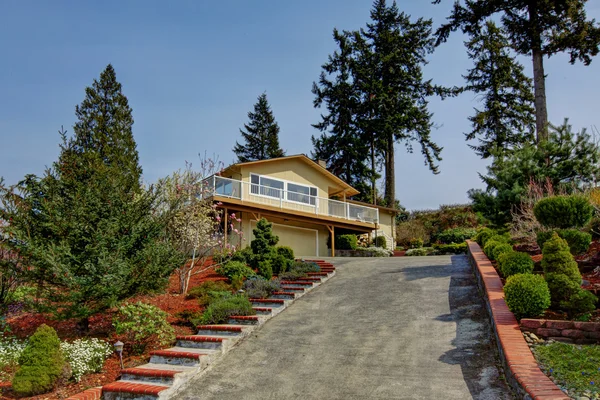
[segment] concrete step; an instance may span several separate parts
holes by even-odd
[[[295,299],[297,295],[300,295],[298,293],[292,292],[283,291],[279,291],[277,292],[273,292],[270,297],[272,299],[276,299],[291,300]]]
[[[148,384],[153,384],[171,386],[177,373],[185,372],[182,366],[178,366],[155,364],[148,364],[154,366],[154,368],[145,368],[144,366],[140,366],[133,368],[129,368],[121,370],[121,380],[141,382]]]
[[[228,322],[229,324],[246,325],[258,325],[261,321],[259,316],[255,315],[253,316],[232,316],[230,317]]]
[[[240,326],[234,325],[216,324],[218,325],[201,325],[197,327],[198,330],[197,335],[210,335],[233,336],[235,337],[244,335],[244,329],[249,329]]]
[[[216,355],[217,355],[223,352],[219,350],[202,349],[178,347],[178,346],[163,350],[158,350],[150,352],[150,363],[155,364],[177,365],[193,367],[204,367],[208,365]]]
[[[329,273],[327,272],[310,272],[306,274],[310,277],[328,277],[329,275]]]
[[[270,308],[283,307],[285,306],[285,300],[281,299],[274,298],[270,298],[268,299],[249,299],[252,304],[254,305],[269,306]]]
[[[228,340],[234,339],[232,336],[218,335],[182,335],[176,337],[178,347],[189,348],[201,349],[218,350],[223,350]]]
[[[273,311],[272,308],[268,307],[253,307],[254,311],[255,310],[257,315],[262,315],[264,316],[271,315]]]
[[[303,281],[308,281],[312,282],[319,283],[322,281],[322,277],[312,276],[307,276],[299,279]]]
[[[105,400],[123,400],[127,399],[136,400],[146,400],[158,398],[160,392],[169,389],[170,386],[149,384],[135,381],[129,381],[121,380],[102,386],[102,398]]]
[[[287,287],[301,287],[310,288],[313,286],[314,282],[309,281],[297,280],[295,281],[283,281],[282,280],[281,285],[285,285]]]

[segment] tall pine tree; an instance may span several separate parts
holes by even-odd
[[[319,137],[311,136],[314,149],[312,153],[313,158],[326,161],[328,170],[343,179],[362,193],[356,199],[370,202],[368,185],[374,172],[365,163],[365,155],[369,153],[368,141],[363,136],[357,122],[360,103],[360,95],[356,90],[352,76],[353,54],[353,47],[352,38],[346,33],[341,33],[334,28],[333,37],[339,48],[329,58],[327,63],[323,64],[319,82],[313,84],[312,92],[315,96],[314,106],[318,108],[325,106],[327,114],[321,114],[321,121],[313,126],[322,132]]]
[[[0,188],[1,207],[0,218],[11,222],[4,229],[3,243],[23,257],[31,268],[27,271],[28,279],[38,285],[39,308],[53,313],[60,318],[78,318],[80,330],[87,331],[90,316],[104,310],[137,293],[163,289],[172,270],[184,259],[170,244],[165,236],[164,221],[155,212],[156,195],[152,189],[146,190],[140,186],[141,170],[132,130],[133,118],[126,98],[122,93],[113,68],[109,65],[94,84],[86,89],[86,98],[76,109],[77,121],[73,138],[61,132],[62,140],[61,151],[58,161],[40,178],[30,175],[15,188]]]
[[[492,17],[499,16],[511,45],[520,55],[532,56],[535,104],[537,141],[548,139],[548,120],[545,85],[544,58],[563,52],[569,52],[571,65],[579,60],[586,65],[590,64],[592,57],[598,54],[600,42],[600,26],[593,20],[587,20],[585,8],[586,0],[532,0],[528,1],[516,0],[466,0],[464,4],[457,0],[446,24],[442,25],[436,32],[437,44],[446,41],[452,31],[460,29],[465,33],[472,35],[479,31],[483,23]],[[433,3],[439,3],[443,0],[434,0]]]
[[[465,43],[469,57],[473,60],[475,65],[464,77],[467,83],[465,89],[473,92],[482,98],[483,109],[475,108],[475,115],[469,118],[473,127],[472,131],[466,134],[466,140],[478,139],[479,145],[469,145],[480,156],[485,159],[491,156],[504,156],[517,147],[534,141],[535,123],[533,102],[532,81],[523,73],[523,67],[511,56],[508,40],[499,27],[493,21],[488,21],[484,29],[474,33],[470,40]]]
[[[245,131],[240,129],[240,132],[245,142],[243,145],[237,142],[233,150],[238,158],[238,162],[244,162],[262,160],[285,156],[285,152],[280,148],[279,141],[279,127],[273,115],[268,102],[266,93],[262,93],[258,98],[258,102],[254,105],[254,112],[248,112],[249,123],[244,125]]]

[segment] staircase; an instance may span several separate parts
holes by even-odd
[[[249,316],[231,316],[227,324],[197,326],[197,335],[177,336],[175,347],[151,352],[150,362],[137,367],[121,370],[121,380],[102,386],[102,400],[143,400],[168,399],[190,378],[216,361],[236,344],[247,336],[270,318],[282,311],[296,299],[328,279],[335,274],[335,267],[330,263],[320,260],[305,260],[317,263],[322,271],[308,274],[308,278],[291,281],[283,281],[281,292],[275,292],[269,299],[250,299],[257,315]],[[99,389],[90,389],[95,391],[99,394]],[[80,400],[82,397],[73,396]]]

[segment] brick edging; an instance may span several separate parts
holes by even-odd
[[[92,388],[76,394],[67,398],[66,400],[100,400],[102,397],[102,390],[101,386],[96,388]]]
[[[479,286],[482,291],[496,340],[501,360],[503,364],[507,381],[524,399],[545,400],[570,400],[540,369],[528,345],[525,340],[514,315],[508,308],[504,300],[503,285],[496,271],[477,243],[467,240],[469,260],[472,264]]]

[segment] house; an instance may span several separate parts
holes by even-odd
[[[241,222],[233,221],[233,229],[243,232],[244,243],[239,243],[239,235],[231,235],[230,221],[224,223],[226,239],[232,244],[241,246],[248,245],[253,238],[252,231],[260,218],[264,218],[273,224],[274,233],[279,236],[279,245],[290,246],[298,257],[328,256],[332,254],[328,246],[329,241],[335,249],[335,234],[349,233],[385,236],[389,249],[394,245],[394,232],[395,210],[349,200],[348,198],[359,193],[358,191],[330,172],[322,165],[302,154],[278,158],[234,164],[226,168],[218,175],[213,175],[205,180],[210,195],[226,215],[234,213]]]

